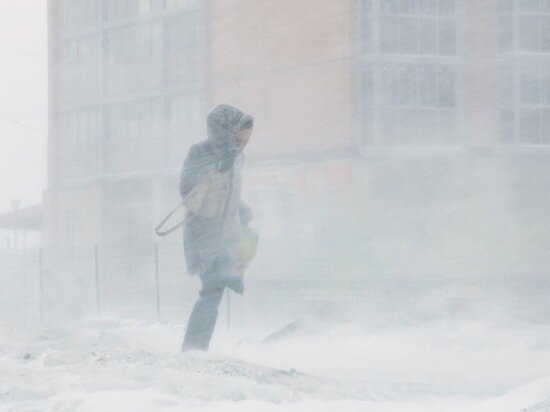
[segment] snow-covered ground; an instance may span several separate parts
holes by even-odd
[[[365,411],[539,412],[550,411],[550,327],[542,325],[507,325],[456,320],[431,323],[371,327],[319,324],[291,324],[270,333],[236,337],[219,324],[210,353],[178,351],[183,331],[182,325],[159,324],[109,318],[88,318],[82,321],[27,329],[4,325],[0,329],[0,411],[143,411],[185,410],[208,411]]]

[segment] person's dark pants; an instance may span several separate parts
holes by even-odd
[[[235,265],[235,259],[227,256],[223,256],[215,259],[211,265],[204,273],[200,274],[202,288],[199,294],[199,298],[195,304],[188,321],[187,328],[182,346],[182,350],[194,349],[195,350],[207,350],[215,327],[218,316],[218,309],[222,299],[225,290],[234,275]]]

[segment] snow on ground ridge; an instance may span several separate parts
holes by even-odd
[[[179,352],[184,326],[110,318],[88,318],[83,321],[28,329],[26,336],[19,328],[0,327],[0,410],[19,411],[157,411],[180,410],[239,412],[300,412],[304,411],[331,412],[335,410],[381,412],[547,412],[550,395],[549,371],[545,361],[549,352],[547,327],[506,328],[481,324],[436,324],[366,332],[345,326],[319,328],[307,327],[266,343],[265,335],[242,339],[219,329],[211,352]],[[486,392],[474,394],[465,384],[470,381],[473,386],[489,385]],[[404,370],[417,383],[403,384]]]
[[[76,402],[89,398],[91,393],[96,395],[124,391],[139,392],[141,396],[151,390],[155,397],[173,397],[176,403],[255,400],[278,404],[309,399],[322,401],[347,399],[364,400],[369,397],[366,387],[359,384],[343,384],[336,380],[318,377],[291,369],[287,370],[268,367],[218,354],[192,351],[181,353],[174,350],[159,350],[149,349],[146,341],[130,343],[137,328],[145,335],[154,334],[162,325],[144,325],[134,321],[99,319],[89,319],[71,331],[50,329],[17,348],[8,341],[0,343],[0,355],[5,373],[4,379],[0,379],[0,404],[24,406],[28,404],[29,409],[47,409],[67,405],[67,410],[74,408]],[[5,338],[10,333],[1,333]],[[157,336],[162,340],[168,337]]]

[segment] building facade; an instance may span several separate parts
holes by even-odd
[[[477,254],[481,245],[504,236],[511,244],[485,255],[487,266],[530,237],[527,231],[537,223],[533,213],[545,222],[543,211],[547,201],[544,191],[550,133],[550,8],[549,0],[276,0],[50,0],[50,104],[49,187],[45,194],[44,245],[72,250],[98,243],[152,242],[154,223],[178,200],[177,177],[188,146],[204,136],[204,117],[219,102],[234,104],[256,117],[254,137],[247,150],[246,194],[265,236],[283,236],[298,232],[300,236],[322,238],[326,235],[318,223],[370,233],[372,247],[393,243],[395,255],[420,245],[443,257],[456,254],[453,231],[465,231],[473,242],[459,258],[466,259]],[[421,227],[431,226],[433,230],[406,231],[413,221]],[[346,211],[341,218],[332,219],[335,210]],[[468,211],[473,203],[477,211],[475,219]]]
[[[73,250],[81,246],[102,242],[150,241],[154,206],[153,195],[162,196],[163,182],[181,165],[183,152],[199,137],[199,118],[204,109],[203,93],[205,89],[207,68],[204,7],[193,1],[108,1],[69,0],[49,2],[50,72],[50,96],[49,187],[45,197],[45,247],[56,245]]]

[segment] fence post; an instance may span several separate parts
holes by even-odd
[[[39,249],[38,262],[38,266],[39,288],[39,310],[40,322],[42,323],[44,322],[43,307],[44,294],[43,281],[43,249]]]
[[[160,305],[160,290],[159,267],[159,255],[158,244],[156,241],[154,245],[155,273],[156,296],[157,321],[160,322],[161,318]]]
[[[231,292],[228,288],[227,290],[226,297],[226,307],[227,311],[226,316],[227,329],[230,330],[231,324]]]
[[[94,268],[95,276],[96,308],[96,312],[97,316],[100,316],[101,312],[100,299],[100,293],[99,270],[99,259],[98,244],[94,244]]]

